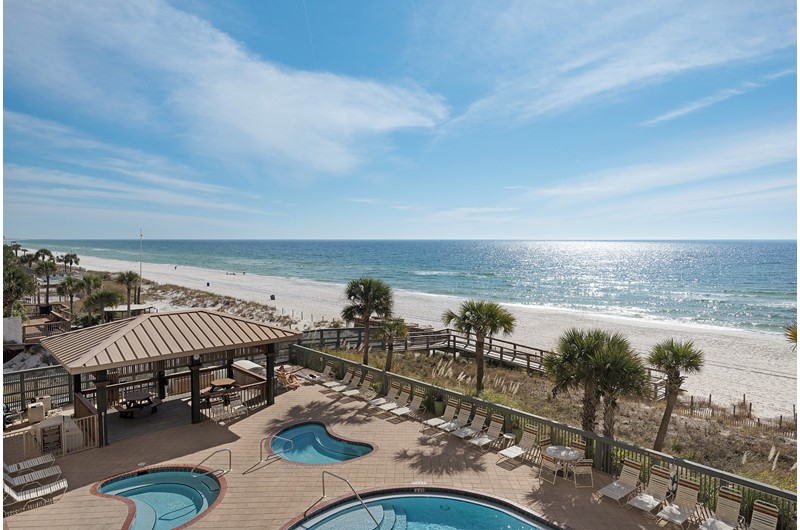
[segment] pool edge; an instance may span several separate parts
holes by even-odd
[[[319,420],[301,420],[283,424],[273,430],[269,435],[268,441],[265,445],[267,456],[275,456],[289,463],[302,466],[317,467],[324,465],[338,465],[346,463],[351,463],[374,455],[380,450],[380,446],[372,442],[347,438],[338,434],[334,433],[331,427],[327,422]],[[364,455],[354,458],[337,462],[330,462],[323,464],[318,464],[299,462],[281,457],[271,450],[271,445],[272,439],[277,435],[284,431],[297,426],[310,423],[315,423],[323,426],[327,432],[329,436],[342,441],[354,444],[368,446],[372,448],[370,452]]]

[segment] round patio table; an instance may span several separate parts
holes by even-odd
[[[547,454],[559,463],[565,479],[567,478],[568,473],[569,463],[579,460],[582,456],[582,451],[568,446],[550,446],[545,449],[546,454]]]

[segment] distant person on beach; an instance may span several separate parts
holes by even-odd
[[[177,270],[177,264],[174,268],[174,270]]]

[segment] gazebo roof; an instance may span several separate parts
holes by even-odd
[[[301,333],[222,313],[200,309],[182,311],[144,314],[139,316],[58,335],[43,340],[41,344],[60,362],[69,373],[75,374],[221,351],[297,340]]]

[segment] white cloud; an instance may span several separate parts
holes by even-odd
[[[427,217],[432,222],[451,222],[455,223],[482,222],[488,221],[495,222],[507,220],[509,215],[497,215],[500,214],[507,214],[511,212],[517,211],[517,208],[503,207],[462,207],[453,209],[437,212]]]
[[[145,128],[171,140],[181,138],[186,148],[226,160],[245,160],[261,169],[274,164],[319,172],[344,172],[363,161],[359,146],[371,139],[404,128],[432,128],[448,116],[441,98],[412,85],[387,84],[328,73],[303,72],[283,67],[256,56],[216,28],[161,1],[123,2],[49,2],[32,0],[5,5],[5,80],[17,89],[27,90],[124,128]]]

